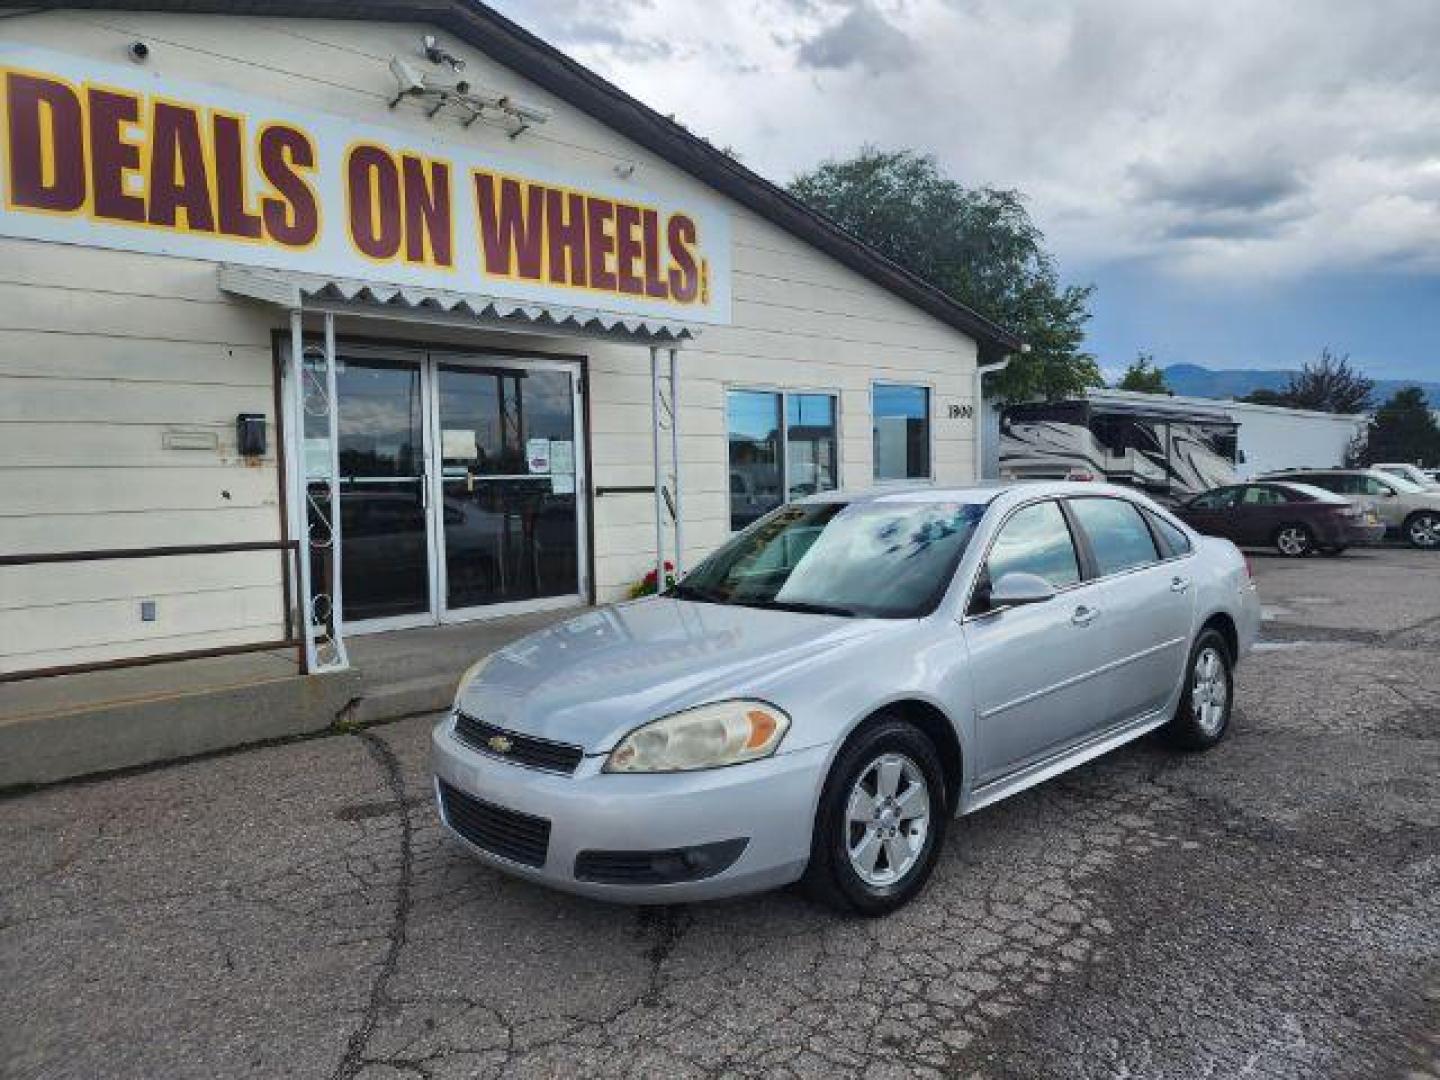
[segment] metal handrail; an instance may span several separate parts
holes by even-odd
[[[0,567],[226,554],[260,551],[282,551],[285,637],[279,640],[150,654],[77,664],[55,666],[0,673],[0,684],[64,675],[147,666],[163,663],[296,648],[299,671],[306,674],[305,639],[294,634],[291,606],[292,559],[299,558],[299,542],[295,540],[192,545],[177,545],[146,548],[104,549],[37,553],[0,556]]]

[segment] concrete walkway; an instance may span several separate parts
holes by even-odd
[[[0,684],[0,790],[116,770],[349,725],[367,724],[442,709],[451,701],[460,675],[477,659],[529,633],[575,614],[579,607],[457,624],[352,637],[348,642],[352,670],[336,674],[299,676],[293,651],[238,655]]]

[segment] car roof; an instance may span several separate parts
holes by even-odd
[[[804,497],[801,502],[891,503],[959,502],[985,505],[1005,495],[1074,496],[1095,495],[1118,496],[1149,503],[1147,496],[1133,488],[1095,482],[1027,480],[962,487],[938,486],[920,483],[882,486],[865,489],[828,491]]]

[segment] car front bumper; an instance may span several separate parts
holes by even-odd
[[[764,890],[798,880],[808,863],[813,819],[828,757],[827,747],[809,748],[727,768],[672,774],[613,774],[600,771],[605,756],[586,756],[573,774],[565,775],[520,766],[476,751],[455,738],[453,716],[435,727],[431,742],[438,811],[445,828],[481,860],[508,873],[577,894],[623,903],[660,904],[708,899]],[[671,852],[744,839],[744,849],[735,861],[710,877],[666,883],[618,884],[581,879],[576,873],[577,857],[586,852]],[[497,854],[467,837],[465,823],[449,820],[441,794],[444,785],[499,809],[549,822],[549,834],[537,867]]]
[[[1358,521],[1347,524],[1346,531],[1346,541],[1352,545],[1372,545],[1381,543],[1385,538],[1387,531],[1386,525],[1381,521],[1370,522]]]

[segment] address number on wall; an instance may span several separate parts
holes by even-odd
[[[971,419],[974,415],[974,407],[970,404],[961,404],[955,403],[948,406],[948,417],[951,419]]]

